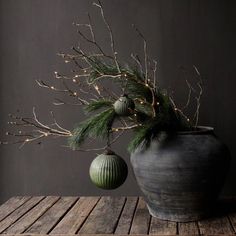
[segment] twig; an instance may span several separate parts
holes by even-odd
[[[9,115],[12,119],[16,120],[15,122],[11,122],[9,123],[16,126],[27,127],[32,127],[37,128],[31,131],[29,131],[25,133],[20,130],[18,134],[9,132],[6,133],[6,135],[9,135],[17,137],[23,137],[26,139],[22,139],[15,141],[12,142],[8,141],[0,142],[0,144],[15,144],[19,143],[23,144],[19,147],[21,148],[27,143],[35,141],[49,136],[62,137],[68,137],[72,136],[72,132],[68,130],[59,125],[53,113],[51,113],[54,122],[55,123],[51,124],[57,127],[57,129],[49,126],[49,125],[44,124],[40,121],[39,120],[36,114],[35,107],[33,107],[33,117],[31,118],[26,118],[17,116],[10,114]]]
[[[200,84],[198,82],[199,90],[200,88],[199,95],[200,96],[196,97],[197,105],[196,111],[194,115],[195,121],[195,127],[197,127],[199,119],[200,105],[201,105],[200,101],[203,91],[203,90]]]
[[[118,127],[112,128],[112,132],[115,132],[124,130],[128,130],[136,128],[142,126],[142,124],[134,124],[136,125],[122,127]]]
[[[153,88],[156,89],[156,82],[157,78],[156,77],[157,65],[157,61],[155,60],[153,60],[154,64],[153,75]]]
[[[100,0],[98,0],[98,3],[100,4],[94,3],[92,4],[95,5],[95,6],[100,8],[101,15],[104,22],[108,30],[110,37],[111,48],[112,50],[113,55],[113,59],[116,65],[118,73],[121,73],[121,71],[117,58],[117,53],[115,49],[115,45],[113,33],[111,28],[108,22],[105,17],[103,7]]]
[[[190,120],[184,113],[182,110],[177,107],[173,99],[169,96],[169,98],[173,106],[175,111],[176,111],[185,118],[188,123]]]
[[[45,88],[58,92],[68,93],[71,97],[75,97],[80,101],[80,105],[85,105],[90,104],[86,100],[80,97],[79,97],[78,93],[70,89],[64,80],[62,80],[62,83],[65,88],[66,89],[59,89],[54,86],[51,86],[49,85],[45,82],[41,80],[36,80],[36,83],[41,87]]]
[[[139,58],[138,55],[131,54],[131,58],[135,61],[138,66],[139,66],[141,74],[145,73],[143,72],[143,68]]]
[[[192,91],[193,89],[191,85],[187,79],[186,78],[186,82],[189,89],[188,95],[186,103],[183,107],[182,110],[183,110],[187,109],[190,103]]]
[[[53,105],[57,106],[64,105],[81,106],[80,105],[82,104],[80,103],[72,103],[66,102],[60,99],[56,98],[55,97],[55,102],[53,102]]]
[[[102,56],[106,57],[110,59],[112,59],[114,58],[106,54],[98,43],[97,43],[91,22],[91,18],[89,12],[88,14],[89,24],[76,24],[74,25],[81,26],[85,26],[89,28],[92,39],[91,41],[85,34],[83,34],[79,29],[78,32],[83,39],[89,43],[90,43],[96,46],[101,53],[100,56]]]
[[[54,111],[50,111],[50,113],[54,122],[54,126],[55,124],[59,129],[64,131],[68,133],[70,133],[70,131],[60,126],[57,121],[53,112]]]
[[[198,88],[199,88],[199,92],[197,96],[195,97],[197,104],[197,106],[196,111],[194,115],[195,123],[195,127],[197,127],[199,119],[199,115],[201,102],[201,98],[203,91],[202,83],[203,85],[203,83],[201,75],[199,71],[195,65],[193,65],[193,67],[197,75],[199,80],[197,84]]]
[[[148,84],[148,62],[147,47],[147,43],[145,38],[138,28],[133,24],[133,26],[136,31],[141,38],[142,38],[143,42],[144,55],[145,71],[145,83]]]

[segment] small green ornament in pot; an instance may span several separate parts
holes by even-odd
[[[114,109],[116,113],[117,114],[121,116],[127,116],[131,114],[135,107],[135,104],[133,100],[129,97],[127,97],[129,96],[125,94],[119,98],[114,104]]]
[[[91,181],[98,187],[104,189],[115,189],[122,185],[126,179],[128,174],[128,168],[126,163],[120,156],[116,155],[113,151],[109,150],[107,150],[102,154],[98,155],[92,162],[89,171]]]

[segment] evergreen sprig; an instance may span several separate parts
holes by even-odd
[[[105,139],[108,138],[109,132],[116,117],[116,116],[115,112],[113,108],[110,108],[106,110],[94,116],[93,116],[82,122],[75,128],[72,134],[72,137],[69,138],[69,146],[74,149],[78,148],[83,144],[86,139],[90,137],[95,138]]]
[[[117,71],[117,67],[115,65],[106,63],[96,58],[90,72],[90,76],[88,82],[92,84],[105,79],[110,80],[122,86],[127,94],[134,100],[135,106],[136,122],[143,124],[136,128],[134,137],[127,148],[132,153],[139,145],[143,144],[146,148],[149,145],[152,139],[157,137],[162,131],[169,132],[173,132],[179,130],[186,130],[190,128],[189,123],[187,123],[179,113],[175,110],[168,94],[157,89],[154,92],[154,98],[150,86],[147,86],[144,79],[144,75],[135,68],[122,67],[120,72]],[[107,139],[116,115],[113,106],[114,101],[105,98],[101,98],[90,102],[84,109],[86,113],[97,112],[101,112],[79,124],[75,129],[72,136],[69,140],[70,146],[75,149],[80,147],[88,137]],[[155,106],[156,117],[153,117],[153,99],[158,100],[158,106]],[[99,111],[103,109],[107,109],[104,111]]]
[[[99,99],[101,100],[96,100],[89,103],[84,109],[86,113],[89,113],[101,110],[101,109],[110,107],[110,109],[113,105],[113,102],[109,100],[103,99]]]

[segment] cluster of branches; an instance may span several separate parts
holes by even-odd
[[[55,78],[61,82],[62,87],[57,87],[41,80],[36,81],[39,86],[58,93],[62,93],[66,94],[73,99],[73,102],[68,102],[57,98],[53,104],[57,106],[64,105],[83,106],[86,113],[95,113],[86,120],[80,123],[75,129],[71,131],[60,126],[51,111],[53,125],[46,125],[39,121],[33,108],[33,117],[26,118],[10,115],[13,120],[9,123],[16,126],[24,127],[29,126],[34,128],[29,132],[20,131],[16,133],[7,132],[6,134],[21,138],[11,143],[21,143],[21,146],[26,143],[35,141],[49,136],[68,137],[70,146],[75,149],[86,151],[105,149],[117,140],[126,130],[135,130],[135,135],[129,146],[131,152],[143,141],[147,144],[157,135],[163,130],[167,131],[188,130],[197,126],[199,114],[200,100],[202,93],[202,80],[198,69],[194,66],[199,79],[197,84],[199,91],[195,88],[186,80],[189,90],[187,101],[183,109],[179,109],[175,104],[174,100],[167,94],[162,92],[158,85],[157,76],[157,61],[149,59],[147,48],[147,42],[145,38],[135,25],[133,27],[137,34],[143,42],[143,51],[144,53],[142,61],[138,55],[131,54],[131,58],[134,62],[132,66],[124,65],[119,62],[114,39],[113,32],[104,14],[103,6],[99,0],[98,3],[92,4],[99,9],[105,26],[109,35],[111,52],[107,53],[98,43],[91,17],[88,13],[88,23],[73,23],[77,27],[77,31],[82,40],[96,48],[95,52],[91,53],[84,50],[79,46],[72,47],[72,53],[59,53],[58,55],[67,63],[73,63],[76,69],[73,70],[72,76],[65,75],[55,72]],[[123,94],[128,94],[133,100],[135,104],[135,108],[128,117],[122,117],[117,115],[113,106],[114,102]],[[89,138],[100,138],[108,141],[104,147],[96,149],[81,149],[81,145]],[[194,116],[195,126],[183,112],[189,105],[193,93],[197,104],[197,108]],[[119,91],[112,91],[108,88],[106,83],[110,81],[115,83]],[[84,33],[84,28],[88,29],[89,35]],[[1,142],[7,144],[11,142]]]

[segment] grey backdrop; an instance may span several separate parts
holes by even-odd
[[[182,72],[179,67],[184,65],[190,72],[190,77],[194,76],[191,68],[193,64],[198,66],[205,79],[205,91],[201,107],[201,115],[200,124],[215,127],[216,133],[229,147],[232,153],[232,167],[223,194],[235,194],[236,164],[236,147],[234,138],[236,130],[236,95],[235,90],[236,82],[235,78],[236,72],[235,46],[236,38],[236,1],[223,0],[109,0],[104,0],[105,12],[113,28],[120,58],[127,61],[131,52],[142,53],[142,44],[130,25],[134,22],[144,34],[148,40],[150,55],[158,60],[158,78],[161,85],[174,90],[176,99],[183,103],[181,97],[186,97],[187,90]],[[86,21],[86,12],[90,11],[93,16],[101,44],[107,49],[109,42],[109,38],[100,18],[97,10],[92,7],[92,0],[0,0],[0,96],[1,139],[4,139],[4,134],[7,129],[8,113],[20,110],[21,114],[30,115],[34,105],[38,114],[44,122],[49,122],[49,110],[53,109],[59,121],[66,127],[71,129],[74,123],[78,122],[83,115],[79,107],[53,107],[52,100],[61,96],[39,88],[35,85],[35,79],[42,79],[53,82],[53,71],[69,71],[68,67],[55,54],[60,51],[70,51],[70,47],[78,42],[78,35],[72,24],[75,20]],[[0,146],[0,198],[1,202],[13,195],[44,195],[48,194],[61,195],[135,195],[140,193],[131,172],[125,184],[119,189],[112,191],[103,191],[98,189],[90,183],[88,172],[89,165],[96,153],[84,153],[74,152],[62,147],[64,140],[48,140],[39,145],[26,145],[20,150],[15,146]],[[116,145],[117,152],[129,162],[129,158],[124,146],[127,142],[129,136],[125,136],[121,143]]]

